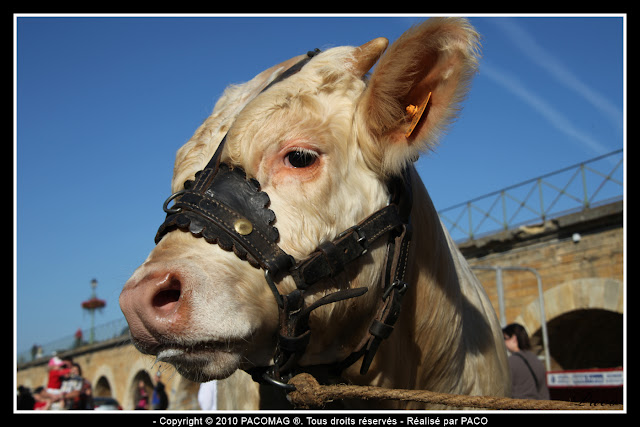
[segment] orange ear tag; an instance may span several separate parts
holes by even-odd
[[[419,107],[412,105],[406,106],[406,112],[412,116],[412,120],[410,125],[405,135],[406,139],[411,135],[422,116],[431,97],[431,91],[429,93],[424,101]]]

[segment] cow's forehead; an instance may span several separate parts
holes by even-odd
[[[192,137],[178,152],[174,169],[173,190],[180,189],[185,180],[189,179],[206,164],[225,135],[229,134],[224,155],[234,163],[248,167],[255,162],[256,153],[265,148],[264,144],[279,138],[305,131],[304,122],[308,127],[311,120],[310,111],[324,109],[322,121],[335,121],[335,127],[344,127],[340,115],[353,114],[353,104],[364,88],[364,82],[350,72],[350,62],[355,48],[348,46],[330,48],[317,55],[296,74],[274,85],[264,92],[259,92],[260,85],[267,86],[262,77],[275,78],[273,68],[281,72],[284,68],[277,66],[266,70],[247,83],[229,86],[216,104],[214,110]],[[268,131],[271,138],[260,138]]]
[[[245,163],[249,160],[246,156],[256,155],[275,143],[297,138],[312,137],[320,144],[327,142],[327,138],[323,138],[322,132],[348,132],[355,108],[355,103],[365,86],[364,81],[350,73],[347,60],[354,48],[343,47],[324,52],[313,59],[298,73],[275,85],[257,96],[239,113],[229,131],[227,142],[227,156],[235,163]],[[339,140],[347,145],[348,141],[343,138]]]

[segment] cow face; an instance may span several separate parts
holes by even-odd
[[[298,261],[387,203],[386,180],[431,143],[440,126],[451,116],[451,106],[473,67],[476,36],[464,20],[433,20],[408,32],[391,47],[368,82],[364,77],[388,45],[386,39],[376,39],[360,47],[339,47],[318,54],[296,74],[261,92],[274,77],[300,59],[296,57],[259,75],[249,83],[227,90],[211,115],[177,155],[172,186],[176,192],[206,164],[226,133],[226,141],[221,160],[230,165],[240,167],[267,192],[280,236],[279,246]],[[156,355],[159,360],[174,364],[182,375],[198,382],[228,376],[237,369],[269,365],[274,351],[278,319],[277,305],[261,271],[235,255],[187,232],[176,230],[166,234],[125,285],[119,301],[129,323],[133,342],[141,352]],[[315,284],[308,296],[308,303],[338,289],[368,287],[372,290],[359,298],[321,307],[309,319],[313,337],[301,364],[336,362],[351,353],[363,335],[375,311],[385,249],[380,243],[336,278]],[[410,132],[406,131],[415,115],[406,107],[423,105],[429,97],[429,109]],[[279,292],[286,294],[296,288],[290,276],[278,283]]]

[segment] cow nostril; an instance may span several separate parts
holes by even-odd
[[[175,303],[179,300],[180,294],[180,290],[167,290],[159,292],[154,298],[152,303],[156,307],[161,307],[165,306],[169,304]]]
[[[162,309],[170,309],[179,301],[181,294],[181,286],[179,281],[174,279],[169,284],[169,286],[161,290],[153,297],[152,304],[155,308]]]

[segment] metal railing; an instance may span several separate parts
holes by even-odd
[[[17,354],[16,360],[18,364],[32,361],[44,357],[51,358],[54,354],[58,354],[89,344],[87,339],[91,334],[91,329],[82,330],[82,335],[73,334],[42,345],[34,345],[34,348],[22,351]],[[97,326],[93,330],[93,344],[128,335],[128,324],[125,318],[122,318]]]
[[[439,211],[440,217],[456,242],[474,239],[504,230],[508,230],[527,224],[541,223],[549,219],[623,199],[623,149],[529,180]]]

